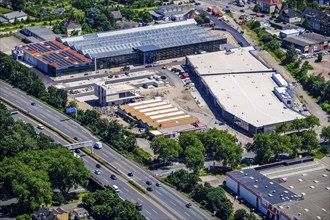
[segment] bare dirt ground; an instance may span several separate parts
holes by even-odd
[[[13,36],[9,37],[0,38],[0,51],[3,52],[8,55],[11,55],[11,52],[14,47],[18,45],[23,45],[24,43],[20,40],[17,38]]]
[[[308,61],[313,67],[314,68],[313,70],[309,70],[308,73],[309,74],[317,75],[320,74],[327,80],[330,80],[330,55],[324,55],[322,60],[323,61],[319,63],[315,62],[316,58],[312,58],[304,60],[304,61]]]

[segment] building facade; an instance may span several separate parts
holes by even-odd
[[[302,14],[302,16],[303,18],[308,20],[310,25],[310,29],[313,30],[313,31],[323,35],[330,36],[330,15],[327,13],[326,13],[310,8],[308,6]]]
[[[281,11],[282,5],[282,4],[280,0],[257,0],[256,3],[259,7],[261,12],[268,13],[268,14]]]
[[[290,37],[283,39],[282,43],[282,47],[287,48],[288,48],[292,45],[297,49],[298,49],[303,53],[312,53],[316,52],[330,49],[330,37],[325,37],[321,35],[314,33],[307,33],[296,36]]]

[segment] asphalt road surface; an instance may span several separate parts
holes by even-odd
[[[195,206],[187,209],[185,205],[190,201],[172,188],[165,186],[157,187],[153,184],[159,181],[152,176],[150,172],[142,168],[134,162],[124,157],[109,147],[105,146],[100,150],[94,150],[94,153],[99,156],[112,165],[116,167],[121,171],[123,175],[127,175],[128,172],[133,172],[134,176],[131,178],[135,181],[142,187],[146,188],[148,186],[144,183],[148,180],[152,182],[154,191],[148,194],[158,203],[156,204],[171,210],[179,219],[196,219],[200,220],[205,219],[213,219],[210,215],[203,210]],[[71,137],[77,137],[79,141],[87,141],[91,140],[95,142],[99,140],[90,133],[90,132],[72,120],[66,120],[68,119],[65,115],[61,114],[30,96],[28,96],[18,90],[7,84],[0,82],[0,96],[10,101],[16,105],[30,112],[28,113],[37,117],[54,128]],[[159,219],[161,218],[160,214],[153,214],[151,219]],[[30,105],[35,101],[35,106]]]
[[[200,13],[204,14],[209,17],[209,18],[216,26],[217,27],[223,28],[233,36],[238,43],[241,42],[242,42],[242,44],[241,46],[245,47],[250,46],[250,45],[244,37],[235,29],[226,23],[227,22],[221,21],[214,16],[210,14],[204,10],[200,7],[198,7],[197,10]]]

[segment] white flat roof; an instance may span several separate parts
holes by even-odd
[[[263,71],[271,70],[254,57],[250,52],[255,49],[252,47],[246,47],[242,48],[232,49],[230,54],[225,51],[222,51],[203,54],[188,56],[188,60],[192,65],[197,73],[203,75],[222,73],[250,72]]]
[[[303,118],[305,117],[289,109],[283,107],[286,106],[277,98],[273,92],[273,88],[277,86],[272,78],[272,73],[252,73],[231,74],[208,76],[202,76],[203,81],[207,85],[214,95],[225,109],[227,111],[238,117],[246,122],[255,126],[256,127],[284,122],[293,120],[297,118]]]
[[[275,73],[277,74],[273,74],[273,78],[274,77],[278,80],[281,85],[278,86],[282,86],[287,87],[288,85],[287,81],[285,80],[281,74]]]

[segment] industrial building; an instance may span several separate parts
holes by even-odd
[[[57,76],[62,74],[79,72],[83,70],[91,70],[118,67],[119,66],[141,64],[143,65],[153,63],[160,60],[175,58],[198,53],[202,51],[211,52],[220,50],[220,44],[226,44],[227,40],[197,25],[193,18],[190,20],[128,29],[83,35],[65,38],[56,38],[58,44],[62,44],[62,48],[67,48],[74,50],[82,56],[88,61],[84,67],[73,65],[70,66],[64,71],[58,68],[51,68],[51,72],[46,68],[39,68],[50,76]],[[17,46],[13,52],[14,58],[21,57],[33,57],[37,59],[44,56],[35,56],[36,53],[40,54],[44,53],[43,49],[35,48],[32,50],[20,49],[28,46]],[[94,66],[91,66],[89,60],[92,60]],[[43,42],[43,44],[48,44],[48,42]],[[25,61],[30,63],[29,59]],[[52,40],[50,43],[54,43]],[[39,62],[43,62],[41,59]]]
[[[21,32],[22,33],[27,36],[30,37],[34,37],[36,40],[41,41],[48,41],[56,39],[54,38],[61,36],[57,34],[56,34],[50,29],[46,27],[38,26],[30,26],[32,27],[27,27],[22,29]]]
[[[301,158],[299,159],[291,160],[262,166],[258,166],[254,168],[247,168],[240,171],[236,171],[228,172],[226,178],[226,186],[236,194],[238,199],[247,202],[265,215],[267,219],[280,220],[292,220],[329,219],[330,214],[329,210],[330,204],[329,190],[330,192],[329,169],[330,168],[310,158]]]
[[[215,34],[197,25],[193,19],[190,20],[142,27],[99,33],[57,39],[61,42],[89,58],[95,60],[98,69],[115,67],[133,64],[149,64],[161,60],[185,56],[197,53],[201,51],[211,52],[220,50],[220,45],[227,43],[226,39],[221,39]]]
[[[314,33],[305,33],[297,36],[291,36],[283,39],[282,43],[282,47],[287,48],[288,48],[292,45],[297,49],[298,49],[303,53],[312,53],[324,50],[326,50],[330,49],[330,37],[325,37],[325,36]]]
[[[209,106],[220,112],[223,118],[228,122],[237,125],[252,134],[263,132],[270,132],[274,131],[277,124],[284,122],[290,122],[296,119],[304,118],[304,116],[289,108],[293,105],[293,97],[295,84],[287,83],[283,77],[274,70],[269,68],[257,58],[256,51],[251,47],[233,49],[229,51],[222,51],[211,53],[188,56],[186,62],[190,68],[193,75],[202,85],[203,89],[211,100],[213,106]]]
[[[197,118],[195,118],[185,113],[185,112],[174,106],[167,101],[159,97],[149,100],[138,102],[132,103],[125,105],[120,106],[118,112],[121,116],[127,120],[132,121],[144,128],[154,128],[149,130],[149,133],[153,136],[158,136],[175,137],[179,135],[183,132],[204,130],[206,128],[205,125],[200,124]]]
[[[135,92],[136,88],[137,87],[127,84],[112,85],[112,84],[107,85],[99,83],[96,83],[94,87],[94,92],[97,97],[98,97],[99,103],[102,106],[111,106],[124,104],[132,102],[133,100],[142,97]]]
[[[31,65],[36,68],[51,76],[55,76],[66,73],[74,71],[79,72],[87,70],[93,68],[92,60],[73,50],[69,47],[55,40],[42,42],[33,43],[21,46],[16,46],[12,53],[15,60],[23,60]]]

